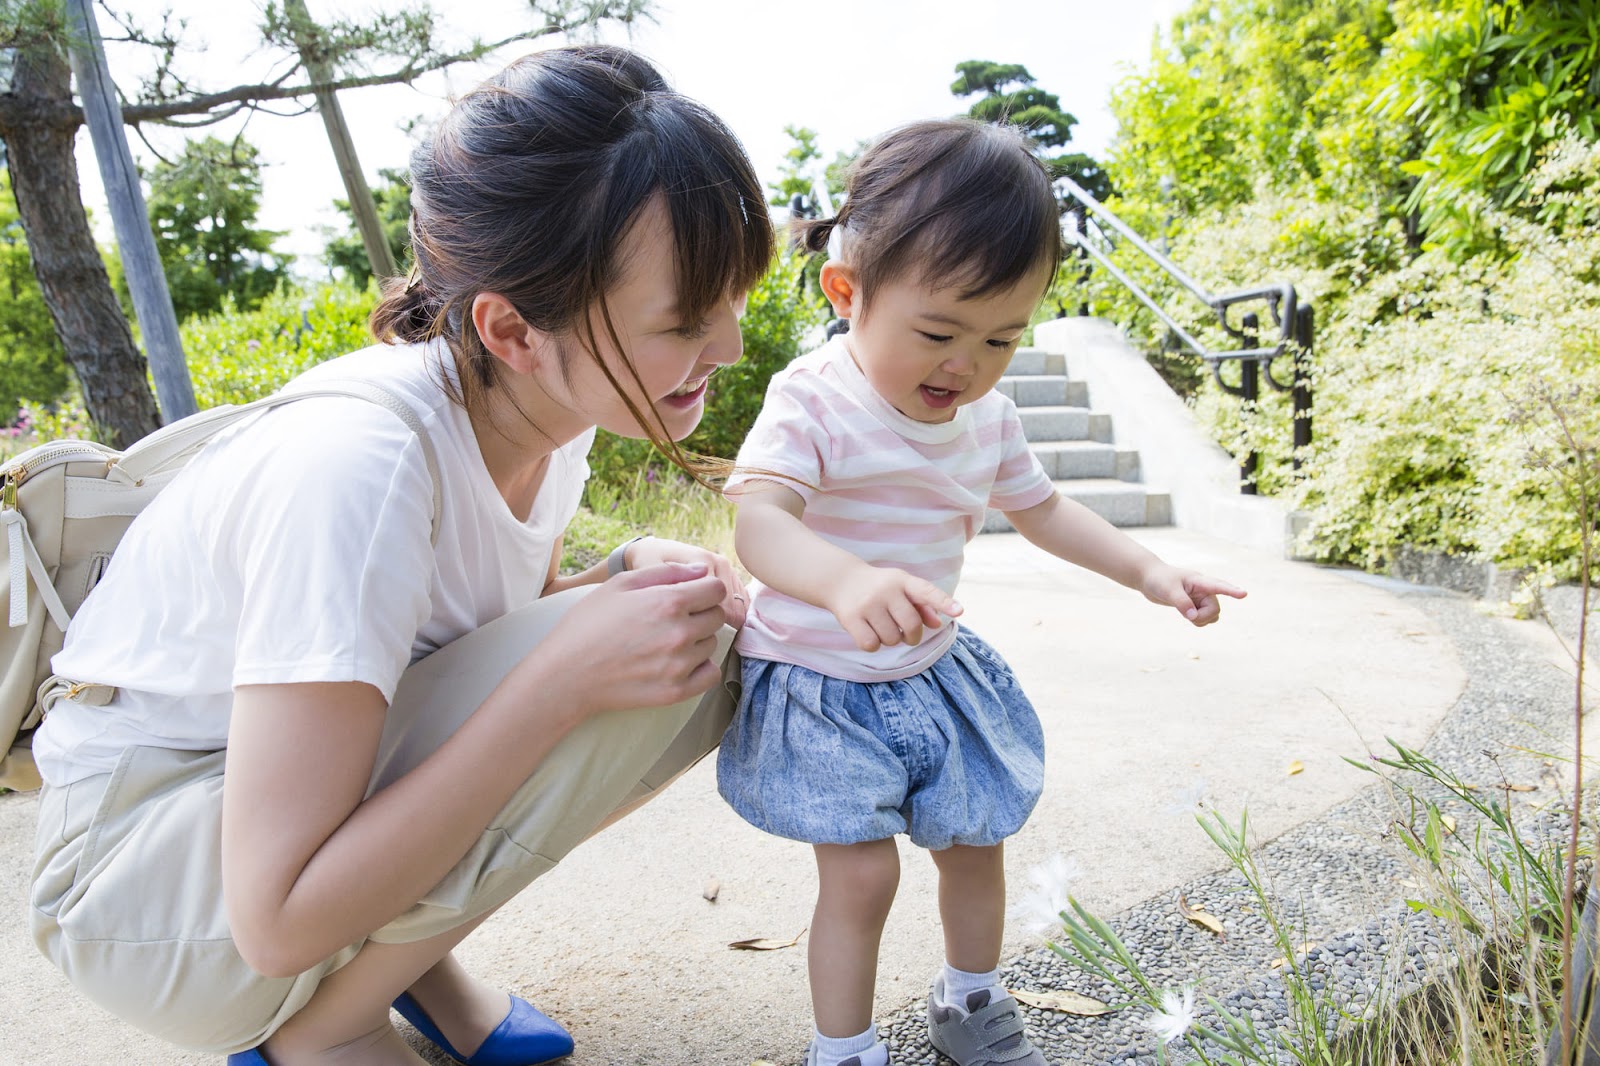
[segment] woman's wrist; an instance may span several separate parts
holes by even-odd
[[[622,543],[612,550],[607,559],[607,577],[613,577],[623,572],[633,569],[628,555],[629,549],[650,535],[644,534],[633,538]]]

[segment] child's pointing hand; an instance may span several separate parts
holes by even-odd
[[[1153,602],[1174,607],[1189,621],[1197,627],[1211,624],[1219,619],[1221,609],[1219,595],[1243,600],[1248,592],[1234,585],[1193,571],[1180,570],[1165,564],[1159,564],[1146,575],[1142,588],[1144,595]]]

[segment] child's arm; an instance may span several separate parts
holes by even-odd
[[[1056,556],[1096,572],[1143,594],[1154,603],[1173,606],[1197,627],[1212,623],[1220,617],[1219,595],[1243,599],[1248,594],[1238,586],[1169,565],[1079,502],[1055,494],[1044,502],[1024,510],[1006,513],[1013,526],[1029,541]]]
[[[729,494],[738,506],[734,541],[741,564],[772,589],[831,612],[862,651],[876,651],[880,646],[921,643],[923,627],[935,628],[942,624],[939,615],[959,616],[962,607],[935,584],[898,569],[874,566],[819,537],[800,522],[805,502],[798,492],[772,481],[751,481]]]

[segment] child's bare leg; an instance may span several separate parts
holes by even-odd
[[[860,1034],[871,1026],[876,972],[882,930],[899,883],[899,857],[893,838],[850,845],[815,845],[819,875],[819,895],[809,935],[809,973],[817,1030],[825,1036],[839,1038]]]
[[[1004,932],[1005,904],[1005,884],[1003,844],[984,847],[955,846],[930,853],[939,871],[939,903],[946,947],[946,959],[950,966],[969,973],[980,974],[997,969]]]
[[[261,1046],[272,1066],[412,1066],[422,1063],[389,1024],[389,1005],[400,993],[412,988],[420,1003],[454,1047],[469,1057],[506,1016],[510,1002],[505,992],[488,988],[466,974],[449,952],[485,919],[481,918],[423,941],[399,944],[367,942],[351,962],[323,980],[309,1001]]]

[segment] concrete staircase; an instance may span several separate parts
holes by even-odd
[[[1167,492],[1140,484],[1140,460],[1136,450],[1114,445],[1111,414],[1090,409],[1087,384],[1068,379],[1065,356],[1034,348],[1019,349],[996,389],[1015,401],[1028,441],[1061,494],[1082,503],[1118,527],[1171,525],[1171,499]],[[982,532],[1006,532],[1013,528],[1002,513],[990,510]]]

